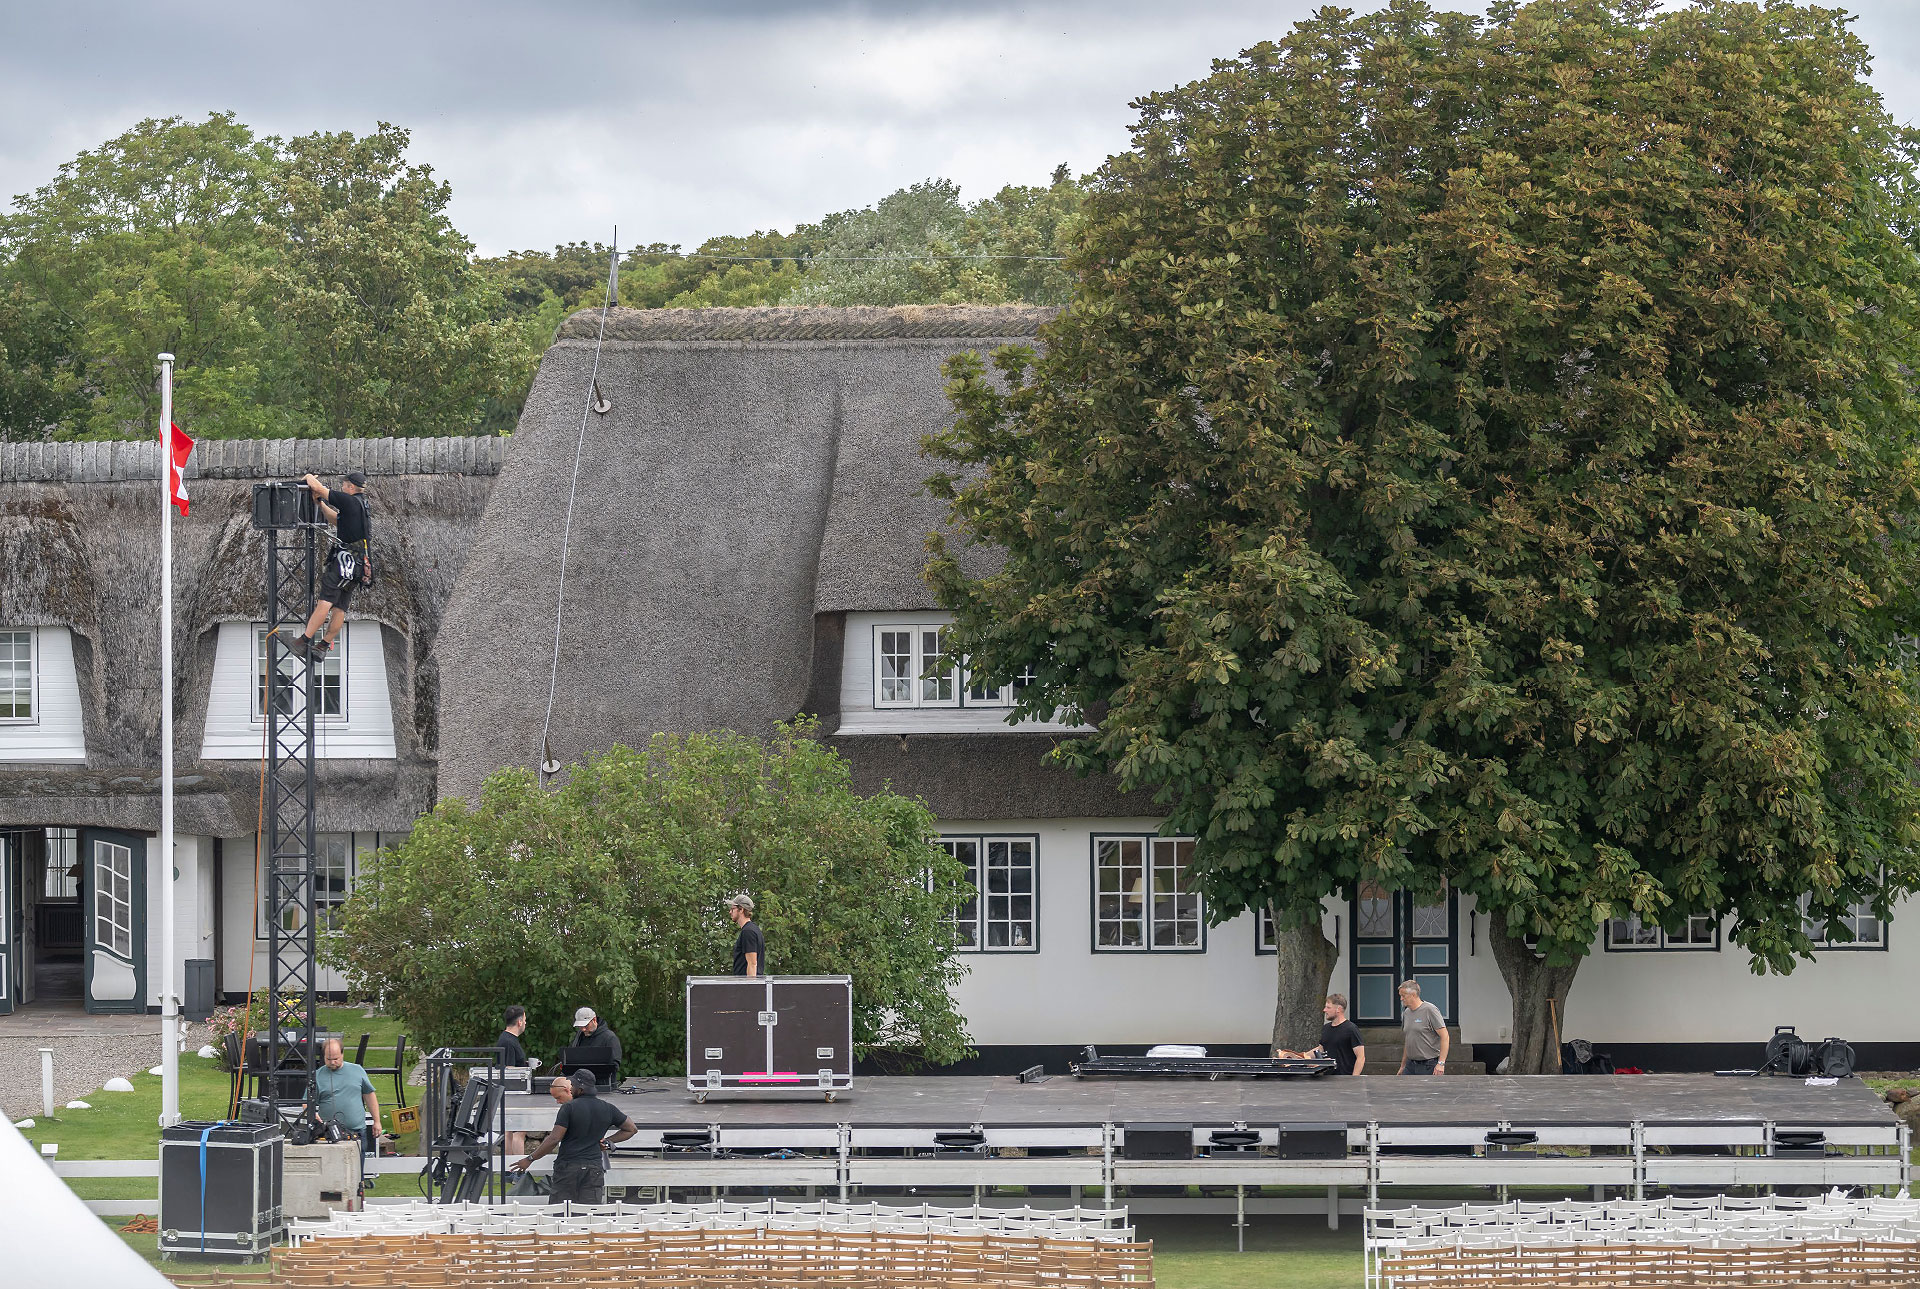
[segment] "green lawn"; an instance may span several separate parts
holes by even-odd
[[[1360,1219],[1344,1218],[1341,1231],[1328,1231],[1324,1217],[1249,1217],[1245,1252],[1237,1252],[1231,1215],[1141,1216],[1134,1223],[1140,1238],[1153,1240],[1155,1283],[1162,1289],[1349,1289],[1360,1282],[1362,1271]]]

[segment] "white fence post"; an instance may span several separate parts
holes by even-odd
[[[52,1048],[39,1048],[41,1063],[41,1074],[43,1109],[43,1117],[51,1119],[54,1114],[54,1081],[53,1060],[54,1052]]]

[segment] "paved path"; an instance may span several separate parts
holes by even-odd
[[[0,1109],[12,1120],[39,1115],[42,1109],[40,1048],[54,1049],[56,1111],[70,1099],[82,1098],[100,1088],[109,1077],[132,1075],[160,1063],[160,1017],[151,1015],[89,1016],[77,1007],[37,1005],[0,1018]],[[205,1024],[184,1024],[188,1055],[208,1040]]]

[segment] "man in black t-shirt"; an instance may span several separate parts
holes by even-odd
[[[729,918],[739,929],[734,948],[734,961],[733,974],[746,977],[763,976],[767,974],[764,937],[757,923],[753,921],[754,903],[750,896],[743,893],[729,900]]]
[[[1341,1075],[1356,1075],[1364,1072],[1366,1057],[1361,1030],[1346,1016],[1347,1001],[1344,995],[1332,994],[1327,997],[1323,1006],[1323,1025],[1319,1045],[1310,1052],[1298,1053],[1281,1049],[1274,1054],[1280,1057],[1324,1057],[1333,1059],[1336,1065],[1335,1073]]]
[[[550,1183],[549,1204],[570,1201],[599,1204],[605,1200],[605,1161],[602,1143],[609,1129],[616,1129],[610,1141],[616,1143],[632,1137],[637,1130],[623,1110],[597,1096],[597,1083],[591,1072],[579,1071],[571,1076],[572,1098],[559,1101],[554,1128],[534,1151],[511,1166],[516,1170],[526,1170],[538,1159],[558,1149]]]
[[[356,588],[370,578],[369,513],[363,494],[366,476],[357,471],[346,474],[340,489],[330,489],[312,473],[303,477],[306,485],[320,505],[323,515],[336,525],[336,545],[326,558],[322,572],[318,603],[301,636],[292,643],[295,649],[317,659],[330,651],[346,619],[346,612]],[[327,624],[324,638],[315,639],[323,621]]]

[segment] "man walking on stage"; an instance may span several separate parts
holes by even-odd
[[[734,948],[734,975],[749,977],[762,976],[766,974],[764,937],[757,923],[753,921],[754,903],[750,896],[743,893],[733,897],[729,902],[729,918],[739,929]]]
[[[1418,983],[1410,979],[1399,986],[1398,991],[1403,1011],[1403,1056],[1398,1075],[1444,1075],[1450,1043],[1450,1035],[1441,1012],[1431,1003],[1423,1001]]]
[[[320,505],[323,515],[336,526],[335,546],[326,559],[322,573],[318,602],[302,634],[291,646],[311,658],[322,658],[331,650],[346,619],[346,613],[355,589],[368,579],[370,567],[369,516],[364,496],[365,475],[357,471],[346,474],[340,489],[328,489],[318,477],[310,473],[304,476],[305,484]],[[314,639],[323,622],[327,623],[324,638]]]

